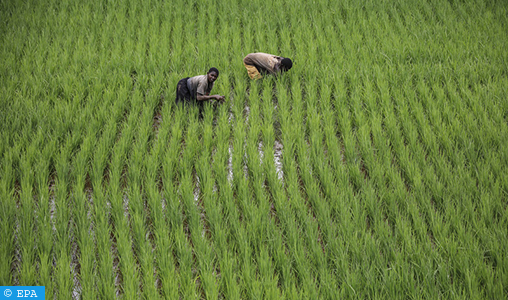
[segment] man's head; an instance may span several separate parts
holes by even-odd
[[[281,61],[281,70],[286,71],[287,71],[292,68],[292,63],[291,59],[287,58],[283,58]]]
[[[219,76],[219,72],[217,68],[213,67],[211,68],[210,68],[207,74],[207,78],[209,82],[213,83],[218,77]]]

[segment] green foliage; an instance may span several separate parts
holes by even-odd
[[[48,296],[60,299],[178,299],[281,299],[406,298],[499,299],[508,296],[508,213],[508,150],[507,5],[501,1],[271,1],[251,0],[211,1],[50,1],[5,1],[0,3],[0,199],[0,285],[44,285]],[[175,87],[180,78],[204,74],[212,66],[221,71],[212,93],[226,95],[226,103],[215,107],[206,102],[203,110],[174,105]],[[246,54],[260,51],[290,57],[295,65],[288,73],[250,81],[241,61]]]

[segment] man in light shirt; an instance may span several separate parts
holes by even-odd
[[[258,52],[248,54],[243,60],[245,66],[251,79],[260,79],[263,75],[267,74],[271,74],[275,75],[282,72],[288,71],[292,67],[292,63],[291,59],[266,53]]]
[[[193,104],[198,104],[201,110],[204,101],[211,100],[224,101],[225,97],[220,95],[209,95],[212,89],[215,81],[218,77],[219,73],[218,69],[214,68],[210,68],[206,75],[200,75],[192,77],[187,77],[180,80],[177,85],[176,94],[176,103]]]

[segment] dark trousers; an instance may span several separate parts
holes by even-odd
[[[180,80],[177,85],[176,92],[176,97],[175,101],[177,105],[181,103],[184,105],[195,105],[199,108],[200,116],[201,116],[204,110],[204,102],[207,102],[205,101],[197,101],[196,99],[188,88],[187,83],[189,77],[187,77]]]
[[[176,101],[175,99],[176,104],[183,103],[190,103],[192,98],[191,95],[190,91],[187,86],[187,82],[189,78],[190,77],[187,77],[180,80],[177,85],[176,92]]]

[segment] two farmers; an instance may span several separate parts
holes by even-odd
[[[217,95],[210,95],[213,86],[219,75],[218,69],[214,68],[210,68],[206,75],[200,75],[192,77],[187,77],[180,80],[177,85],[176,94],[176,103],[198,103],[199,106],[202,106],[203,101],[210,100],[224,101],[225,96]],[[292,68],[292,63],[291,59],[264,53],[259,52],[248,54],[243,60],[244,64],[251,79],[260,79],[263,75],[270,74],[276,75],[279,73],[287,71]]]

